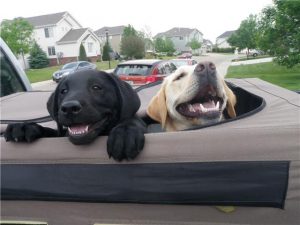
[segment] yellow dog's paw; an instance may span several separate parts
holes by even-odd
[[[227,213],[231,213],[235,211],[237,209],[233,206],[216,206],[217,209],[222,212]]]

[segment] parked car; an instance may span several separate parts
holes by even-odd
[[[262,55],[265,53],[263,51],[256,49],[249,49],[248,55],[249,53],[250,56],[257,57],[258,55]]]
[[[146,84],[160,80],[162,80],[166,76],[170,74],[177,69],[174,63],[169,61],[159,60],[155,60],[147,59],[149,60],[142,59],[144,60],[132,60],[119,63],[114,71],[114,74],[132,85],[141,85]]]
[[[71,74],[77,71],[82,70],[92,69],[96,69],[98,67],[94,64],[86,61],[80,61],[76,62],[73,62],[66,64],[59,70],[55,72],[54,72],[52,77],[55,82],[59,82],[63,77]]]
[[[177,58],[184,59],[191,59],[192,58],[192,54],[190,53],[182,53],[182,54],[177,57]]]
[[[170,60],[170,61],[175,64],[177,68],[184,65],[193,65],[197,64],[197,61],[192,59],[174,59]]]
[[[136,220],[140,224],[229,224],[258,225],[264,224],[291,225],[298,225],[300,220],[299,207],[300,203],[299,168],[299,95],[293,92],[256,78],[238,79],[228,79],[231,87],[238,96],[237,117],[211,125],[197,128],[187,131],[147,133],[145,147],[142,154],[133,161],[122,163],[114,162],[106,156],[106,137],[101,137],[89,145],[72,145],[66,137],[56,138],[42,138],[34,143],[9,143],[4,140],[3,133],[9,123],[36,122],[47,127],[57,127],[45,107],[51,91],[30,91],[30,87],[26,88],[25,83],[30,85],[14,56],[5,50],[0,39],[1,57],[7,57],[6,72],[2,74],[3,64],[1,64],[1,79],[9,74],[12,78],[7,80],[6,85],[13,87],[16,80],[25,90],[13,89],[20,93],[12,93],[0,98],[1,102],[1,119],[0,124],[1,140],[1,224],[30,224],[77,225],[110,223],[115,224],[129,224]],[[138,115],[142,117],[150,100],[161,87],[157,84],[142,86],[138,93],[142,102]],[[238,208],[230,214],[218,211],[213,205],[230,205]]]

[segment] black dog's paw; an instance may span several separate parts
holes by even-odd
[[[115,160],[120,161],[124,159],[130,160],[135,158],[142,150],[144,146],[145,138],[144,136],[145,130],[141,127],[136,126],[131,124],[132,125],[126,124],[122,124],[117,126],[110,132],[107,143],[107,150],[109,157],[113,157]]]
[[[7,142],[11,141],[12,142],[32,142],[37,139],[43,136],[43,130],[42,126],[39,125],[34,123],[17,123],[15,124],[9,124],[4,134],[4,137]]]

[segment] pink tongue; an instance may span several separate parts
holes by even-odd
[[[83,132],[88,130],[88,125],[74,125],[71,127],[68,128],[73,132]]]
[[[207,102],[201,104],[206,108],[215,108],[216,106],[214,102],[215,101],[211,101]]]

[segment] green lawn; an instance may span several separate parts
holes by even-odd
[[[55,71],[59,70],[62,66],[62,65],[60,66],[54,66],[41,69],[29,69],[25,71],[31,83],[43,81],[52,79],[52,75]],[[108,61],[105,61],[101,62],[96,62],[97,68],[99,70],[105,70],[109,69],[109,63]],[[114,60],[115,61],[111,61],[111,68],[115,68],[118,63],[118,61]]]
[[[280,66],[272,62],[268,62],[266,63],[252,64],[248,65],[230,66],[227,72],[226,78],[251,78],[256,77],[269,82],[288,89],[293,90],[300,90],[300,64],[291,69],[285,68],[287,67]]]

